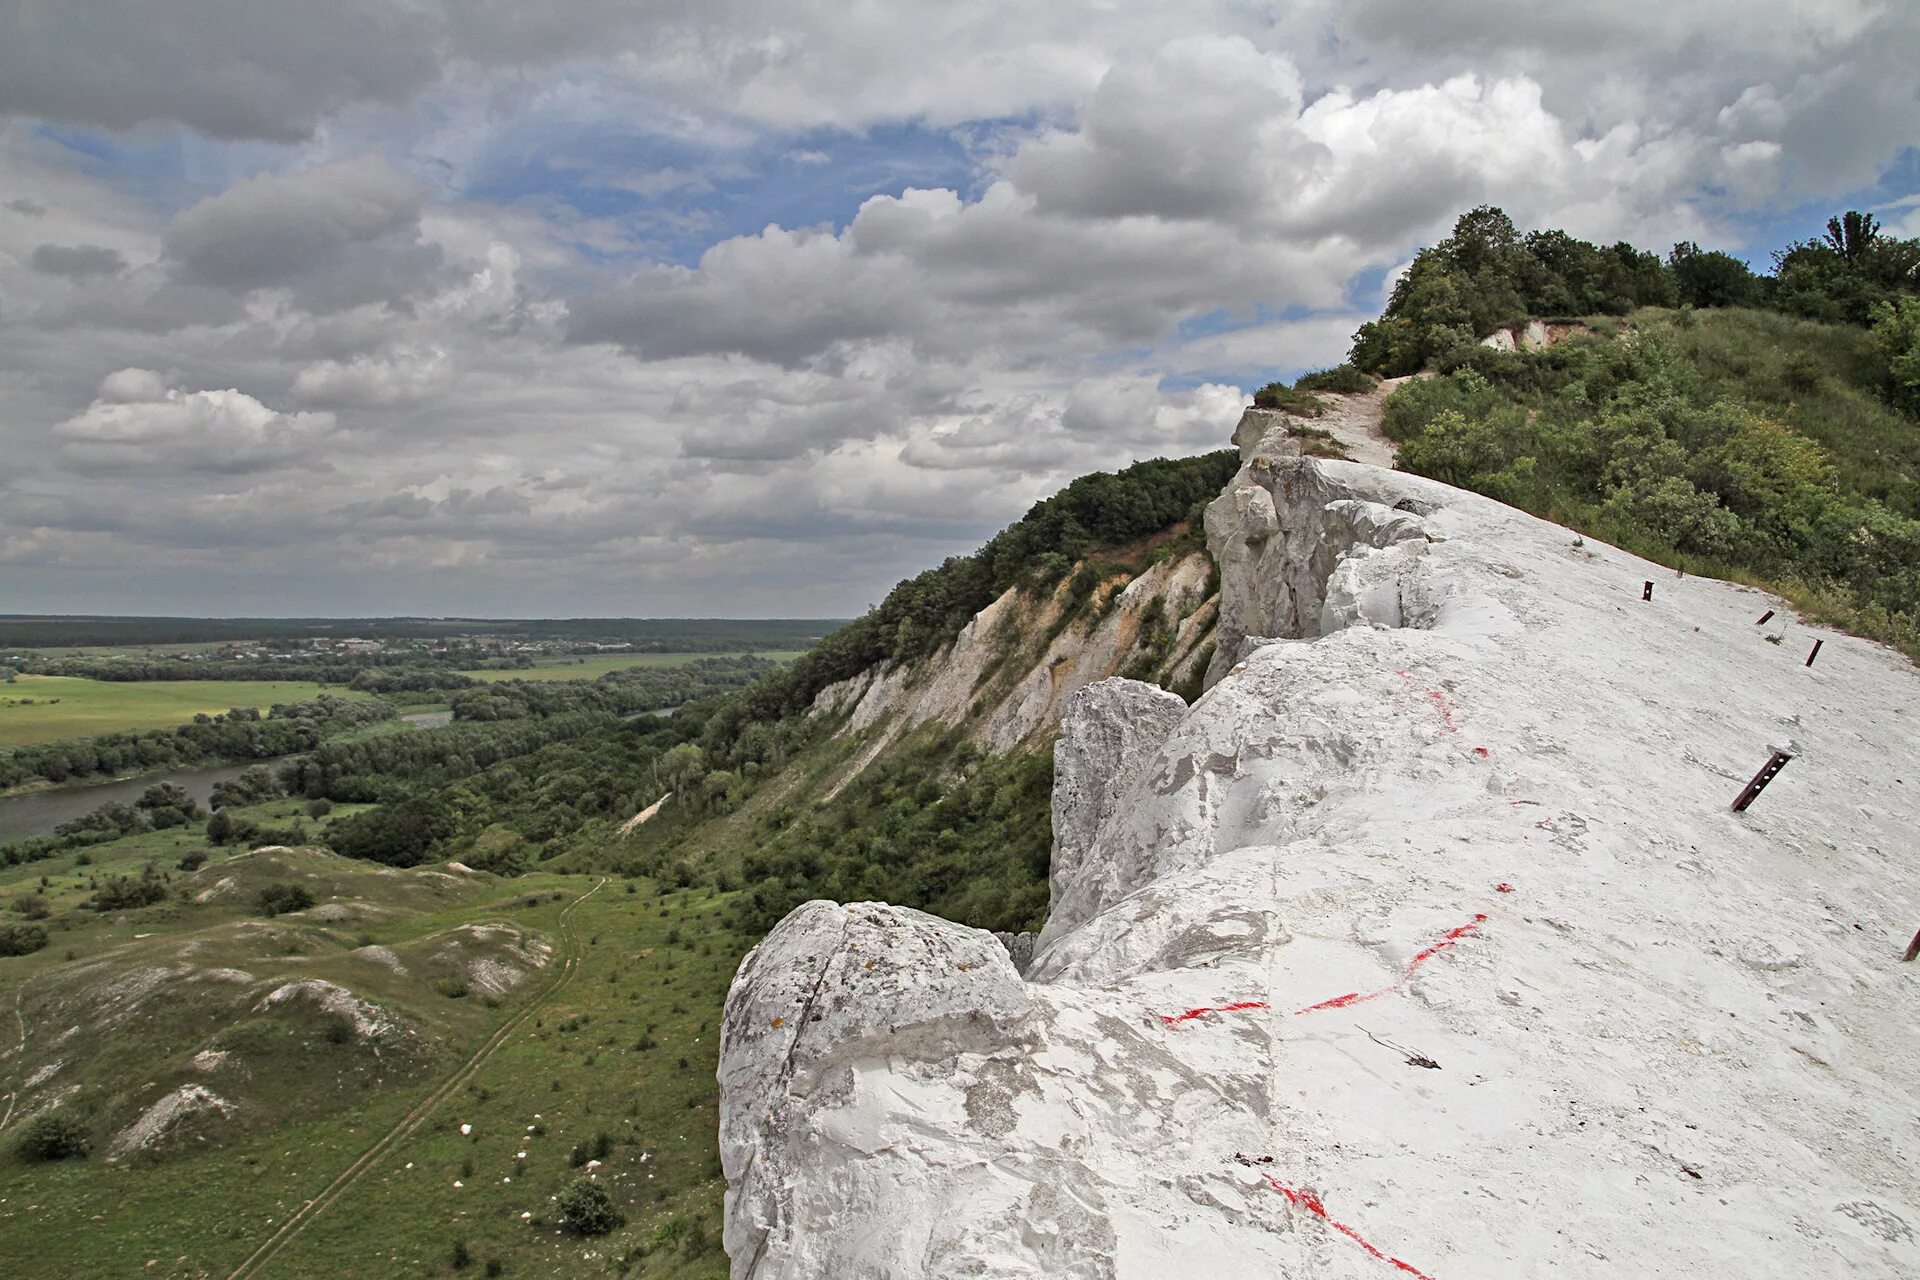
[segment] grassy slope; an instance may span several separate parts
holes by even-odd
[[[53,1083],[82,1083],[81,1101],[120,1116],[143,1103],[192,1045],[232,1043],[255,1068],[243,1087],[254,1119],[206,1128],[208,1139],[115,1165],[102,1157],[56,1165],[23,1164],[0,1138],[0,1252],[13,1276],[226,1275],[439,1083],[500,1024],[527,1007],[556,966],[550,965],[492,1009],[475,998],[451,999],[427,986],[435,934],[474,920],[507,919],[559,942],[559,912],[596,880],[555,874],[421,887],[365,864],[323,858],[329,887],[369,898],[378,912],[329,926],[297,915],[245,927],[254,881],[283,877],[259,854],[212,863],[195,884],[235,877],[237,890],[206,906],[175,901],[103,918],[71,911],[91,876],[135,871],[150,858],[169,868],[199,837],[174,830],[89,849],[90,865],[67,857],[0,872],[0,894],[12,897],[48,879],[53,943],[32,957],[0,959],[0,1010],[9,1011],[24,980],[29,1013],[93,962],[130,968],[177,962],[185,945],[195,964],[337,979],[397,1010],[422,1029],[425,1051],[413,1061],[333,1043],[315,1026],[209,1026],[193,1001],[159,996],[93,1050],[49,1044],[61,1031],[30,1015],[26,1054],[0,1060],[0,1081],[66,1058]],[[746,945],[720,922],[726,898],[705,890],[657,895],[651,884],[614,882],[583,904],[574,924],[581,965],[568,985],[514,1034],[473,1078],[272,1261],[262,1275],[413,1276],[441,1268],[456,1236],[511,1275],[621,1275],[614,1259],[650,1254],[646,1275],[694,1277],[724,1274],[717,1245],[721,1190],[713,1148],[716,1024],[726,985]],[[614,1144],[603,1173],[630,1220],[613,1238],[584,1242],[552,1233],[548,1200],[576,1176],[567,1156],[604,1129]],[[394,947],[417,973],[412,983],[341,954],[368,941]],[[12,1018],[0,1019],[0,1051],[13,1048]],[[284,819],[285,801],[248,815]]]
[[[1888,405],[1883,394],[1884,368],[1866,331],[1759,310],[1730,308],[1689,311],[1643,308],[1626,317],[1590,317],[1597,338],[1572,341],[1612,341],[1637,330],[1665,340],[1698,382],[1686,388],[1696,410],[1722,398],[1751,406],[1821,445],[1831,465],[1833,486],[1840,495],[1876,499],[1898,515],[1920,520],[1920,427]],[[1782,595],[1809,617],[1893,646],[1920,662],[1920,647],[1911,612],[1904,619],[1864,605],[1859,593],[1796,571],[1791,564],[1766,565],[1675,548],[1670,538],[1611,519],[1595,497],[1566,488],[1543,467],[1517,489],[1484,486],[1485,476],[1441,476],[1523,507],[1554,522],[1613,542],[1645,557],[1693,573],[1755,585]],[[1491,393],[1500,407],[1539,419],[1578,419],[1588,409],[1553,392],[1507,387]],[[1428,388],[1410,381],[1388,401],[1384,432],[1403,445],[1420,433]],[[1551,361],[1557,353],[1542,356],[1512,355],[1499,359]]]
[[[0,749],[121,731],[173,727],[191,720],[196,713],[219,714],[235,707],[258,707],[263,711],[273,703],[309,700],[324,692],[347,697],[367,697],[311,682],[199,681],[106,682],[74,677],[21,675],[14,683],[0,685]]]
[[[1632,316],[1634,324],[1658,325],[1671,331],[1680,349],[1723,394],[1735,395],[1777,408],[1787,423],[1824,446],[1833,461],[1840,488],[1879,500],[1903,514],[1920,517],[1920,429],[1886,404],[1878,389],[1884,376],[1884,361],[1876,354],[1869,332],[1848,326],[1824,324],[1767,311],[1728,309],[1683,313],[1646,308]]]
[[[683,666],[698,659],[743,656],[747,651],[736,652],[711,652],[612,654],[549,659],[527,668],[500,670],[475,670],[462,673],[486,681],[527,680],[563,680],[592,679],[608,672],[636,667],[667,668]],[[787,661],[799,656],[802,650],[754,650],[752,655],[776,661]]]

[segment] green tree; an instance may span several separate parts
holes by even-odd
[[[1722,251],[1703,251],[1695,242],[1681,242],[1673,247],[1668,259],[1679,303],[1699,307],[1721,307],[1749,305],[1758,299],[1759,282],[1745,262]]]
[[[591,1178],[582,1177],[576,1180],[561,1193],[558,1200],[561,1226],[567,1231],[585,1237],[605,1235],[617,1229],[625,1222],[607,1188]]]
[[[1909,412],[1920,414],[1920,298],[1909,296],[1881,303],[1874,309],[1872,335],[1876,348],[1886,362],[1892,398],[1896,404]]]

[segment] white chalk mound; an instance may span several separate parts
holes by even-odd
[[[1920,916],[1920,871],[1910,838],[1920,793],[1920,677],[1895,654],[1795,622],[1777,598],[1664,570],[1482,498],[1376,468],[1295,458],[1258,439],[1207,523],[1224,574],[1218,683],[1190,710],[1134,682],[1106,680],[1075,695],[1057,754],[1053,914],[1023,977],[992,936],[894,906],[807,903],[744,961],[728,1003],[720,1071],[728,1244],[735,1280],[903,1280],[908,1277],[1353,1278],[1907,1276],[1920,1274],[1920,1159],[1915,1159],[1920,966],[1899,963]],[[1785,737],[1800,752],[1744,814],[1729,803]]]

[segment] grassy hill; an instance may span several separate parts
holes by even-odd
[[[1594,332],[1537,352],[1465,347],[1442,361],[1438,375],[1403,385],[1387,402],[1384,429],[1398,442],[1401,467],[1479,491],[1687,571],[1767,585],[1825,620],[1920,655],[1920,426],[1884,395],[1884,366],[1866,330],[1753,309],[1674,310],[1645,307],[1620,319],[1595,319]]]
[[[535,874],[510,880],[438,866],[394,870],[308,848],[216,851],[194,830],[145,833],[0,875],[0,920],[25,920],[13,905],[27,901],[52,940],[41,952],[0,961],[0,1089],[0,1251],[12,1276],[229,1276],[265,1247],[258,1274],[396,1278],[448,1270],[458,1244],[477,1266],[508,1275],[615,1275],[716,1276],[719,1182],[712,1083],[719,1004],[746,942],[725,924],[726,894],[585,876]],[[592,1162],[626,1224],[603,1240],[560,1231],[555,1201]],[[16,1141],[48,1113],[77,1118],[88,1157],[37,1162],[20,1155]],[[162,902],[120,911],[88,911],[80,905],[113,876],[137,877],[150,862],[169,883]],[[260,891],[279,884],[305,887],[315,905],[271,918],[261,915]],[[284,818],[270,804],[245,813],[260,822]],[[195,872],[178,869],[190,853],[212,858]]]

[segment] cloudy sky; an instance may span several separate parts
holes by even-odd
[[[1618,0],[1605,4],[1492,4],[1455,0],[877,0],[330,0],[0,0],[0,612],[847,616],[906,574],[970,547],[1076,473],[1222,445],[1252,386],[1337,361],[1395,270],[1469,205],[1500,202],[1520,221],[1661,249],[1685,237],[1755,258],[1852,205],[1920,235],[1920,6],[1906,0]]]

